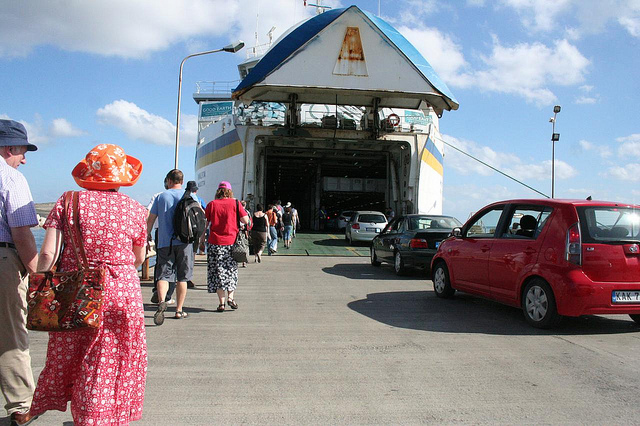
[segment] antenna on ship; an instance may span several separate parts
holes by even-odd
[[[272,26],[267,35],[269,38],[269,46],[271,46],[272,42],[273,34],[276,28],[276,26]]]
[[[303,0],[304,2],[304,6],[311,6],[316,8],[316,14],[318,15],[322,13],[327,9],[331,9],[331,7],[329,6],[322,5],[322,0],[318,0],[318,2],[314,4],[315,3],[309,3],[305,0]]]

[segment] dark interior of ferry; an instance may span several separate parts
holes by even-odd
[[[329,217],[326,228],[331,229],[336,227],[335,219],[342,210],[373,210],[385,212],[386,193],[382,191],[348,190],[325,190],[324,177],[338,178],[387,179],[388,161],[388,153],[357,150],[306,149],[283,147],[267,147],[266,152],[266,185],[265,192],[267,203],[280,199],[283,206],[289,201],[298,210],[302,229],[307,230],[316,229],[315,219],[318,214],[318,207],[323,206]],[[317,204],[317,189],[319,193],[319,204]]]

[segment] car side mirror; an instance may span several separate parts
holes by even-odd
[[[456,238],[461,238],[462,234],[461,228],[459,227],[453,228],[451,235],[455,237]]]

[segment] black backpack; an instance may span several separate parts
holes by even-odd
[[[174,237],[185,243],[193,243],[198,242],[205,231],[206,225],[206,221],[205,214],[199,202],[192,197],[189,191],[185,191],[184,195],[177,203],[173,219],[174,233]]]

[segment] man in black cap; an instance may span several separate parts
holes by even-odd
[[[34,151],[38,148],[28,141],[26,129],[22,124],[12,120],[0,120],[0,325],[0,387],[6,402],[5,408],[14,424],[23,425],[32,421],[28,412],[30,407],[34,390],[34,382],[30,362],[28,333],[26,327],[28,273],[34,272],[37,264],[37,247],[30,228],[38,224],[35,207],[26,178],[16,169],[22,164],[26,164],[26,151]]]

